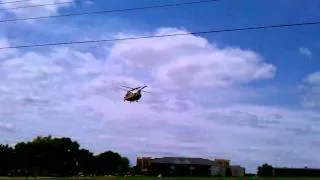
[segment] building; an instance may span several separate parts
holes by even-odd
[[[220,165],[213,161],[207,159],[199,158],[177,157],[166,157],[162,158],[158,158],[152,159],[151,163],[151,167],[150,170],[154,176],[162,175],[163,176],[195,176],[199,177],[212,176],[222,175],[221,173],[221,169]]]
[[[228,168],[230,165],[230,160],[222,159],[215,159],[214,162],[215,162],[221,166],[225,168]]]
[[[273,172],[274,176],[279,177],[319,177],[320,175],[320,169],[316,169],[310,168],[304,167],[306,168],[273,168]]]
[[[241,177],[245,176],[245,168],[242,167],[238,165],[231,165],[230,167],[231,173],[233,177]]]
[[[151,164],[152,158],[150,157],[138,157],[136,161],[136,166],[139,170],[142,173],[140,174],[145,174],[149,171]]]
[[[225,176],[226,174],[227,167],[228,169],[230,166],[230,160],[222,159],[215,159],[214,162],[218,165],[220,169],[219,169],[221,176]]]

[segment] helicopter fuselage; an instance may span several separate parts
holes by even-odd
[[[133,92],[129,93],[126,93],[128,94],[124,97],[124,101],[130,101],[128,102],[138,101],[142,96],[140,92],[140,91],[134,93]]]
[[[138,102],[138,100],[140,100],[142,96],[141,92],[144,91],[142,90],[148,86],[142,86],[144,87],[131,88],[131,90],[128,90],[124,97],[124,101],[134,102],[134,101]],[[131,92],[135,90],[136,90],[138,91],[135,92]]]

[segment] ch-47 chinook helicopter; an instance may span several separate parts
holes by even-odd
[[[124,101],[129,101],[130,103],[136,101],[134,102],[138,102],[141,98],[142,96],[141,92],[145,92],[150,93],[152,92],[144,91],[142,90],[148,86],[146,86],[133,88],[121,85],[122,87],[127,88],[126,93],[124,97]],[[136,90],[137,90],[136,92],[132,92]]]

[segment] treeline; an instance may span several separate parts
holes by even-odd
[[[266,163],[258,167],[257,172],[257,176],[262,177],[319,177],[320,175],[320,169],[315,169],[304,167],[306,168],[279,168],[273,167],[273,166]]]
[[[38,137],[31,141],[27,142],[19,142],[13,147],[6,145],[0,145],[0,176],[73,176],[81,174],[88,176],[101,175],[121,175],[127,173],[129,170],[129,161],[127,157],[123,157],[118,152],[107,151],[97,155],[95,155],[87,149],[81,148],[78,142],[74,141],[67,137],[57,138],[53,138],[50,136],[45,137]]]

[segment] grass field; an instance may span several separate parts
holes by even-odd
[[[287,178],[275,178],[277,177],[269,178],[263,178],[247,177],[235,178],[237,177],[229,178],[190,178],[186,177],[178,178],[180,177],[168,178],[146,177],[92,177],[83,177],[63,178],[43,178],[40,177],[36,178],[27,178],[30,180],[50,179],[67,180],[82,180],[80,179],[87,180],[116,180],[114,179],[121,180],[160,180],[158,179],[166,180],[320,180],[320,177],[316,178],[291,178],[293,177]],[[0,177],[1,180],[7,180],[5,179],[11,180],[15,180],[15,179],[19,180],[26,179],[25,177]]]

